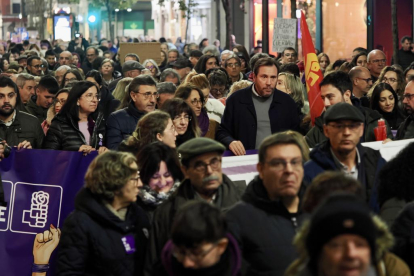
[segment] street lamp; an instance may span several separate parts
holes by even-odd
[[[129,8],[128,7],[127,12],[131,12],[132,10],[133,9]]]
[[[91,15],[88,17],[88,21],[91,23],[94,23],[96,20],[96,16],[95,15]]]

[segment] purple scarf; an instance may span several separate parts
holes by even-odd
[[[197,117],[199,126],[201,130],[201,136],[204,137],[207,132],[209,128],[209,120],[206,109],[202,107],[200,115]]]

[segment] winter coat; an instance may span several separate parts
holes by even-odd
[[[148,239],[148,232],[150,224],[145,213],[133,202],[128,208],[125,221],[123,221],[109,210],[89,189],[83,188],[76,197],[75,202],[75,210],[66,219],[64,223],[58,251],[57,266],[57,275],[61,276],[68,275],[98,275],[102,276],[117,275],[127,276],[131,275],[142,275],[144,256]],[[136,252],[127,252],[124,240],[128,236],[134,239]]]
[[[169,240],[165,246],[162,253],[162,260],[163,268],[162,270],[154,274],[158,276],[164,275],[173,276],[177,276],[188,275],[193,271],[193,275],[202,276],[220,275],[221,276],[236,276],[241,275],[241,266],[242,260],[241,253],[236,240],[232,236],[231,234],[227,234],[226,238],[227,238],[229,242],[225,252],[222,255],[218,263],[211,267],[194,270],[188,270],[183,267],[183,265],[176,260],[172,253],[173,245],[172,240]]]
[[[361,110],[365,117],[364,128],[364,133],[361,138],[361,142],[369,142],[376,141],[374,130],[378,125],[378,120],[382,118],[381,114],[378,111],[363,107],[359,106],[356,106]],[[327,140],[327,138],[324,134],[323,128],[324,120],[323,118],[325,113],[321,113],[323,114],[315,119],[315,126],[306,134],[305,139],[309,147],[312,148],[318,144],[323,142]],[[387,128],[387,138],[393,139],[393,136],[391,130],[387,121],[385,121]]]
[[[220,142],[228,148],[231,142],[237,140],[241,141],[246,150],[256,149],[257,121],[256,112],[252,97],[253,93],[253,85],[235,92],[226,101],[226,107],[220,125],[216,134],[216,140]],[[272,133],[288,130],[298,130],[300,121],[297,111],[297,106],[291,97],[287,94],[275,89],[272,97],[272,102],[269,111],[269,115]]]
[[[409,139],[414,138],[414,133],[409,133],[407,132],[407,128],[412,124],[414,124],[414,122],[412,118],[412,116],[408,116],[404,121],[405,122],[401,123],[397,131],[396,138],[395,138],[396,140]]]
[[[152,268],[155,266],[160,265],[160,260],[162,249],[168,240],[171,227],[175,214],[180,207],[189,201],[196,199],[194,190],[189,179],[185,179],[181,184],[176,192],[170,196],[167,200],[156,209],[153,216],[153,224],[150,236],[149,252],[147,251],[145,269],[146,275],[151,275]],[[217,196],[215,201],[215,205],[222,210],[226,210],[239,201],[246,187],[245,184],[238,182],[234,183],[223,173],[223,181],[217,192]]]
[[[257,175],[249,184],[240,202],[229,210],[226,215],[230,232],[238,242],[239,246],[242,251],[243,257],[247,264],[247,268],[246,275],[253,276],[257,275],[264,276],[283,276],[285,270],[296,257],[297,259],[297,254],[292,244],[293,239],[299,226],[306,217],[301,213],[291,214],[280,200],[274,201],[270,200],[262,181]],[[304,185],[299,193],[302,195],[304,191]]]
[[[368,147],[364,147],[359,143],[357,146],[361,161],[358,168],[358,180],[360,181],[365,192],[364,197],[374,211],[378,213],[379,209],[377,190],[379,180],[378,177],[379,172],[386,162],[383,158],[378,150],[374,150]],[[304,167],[305,173],[304,178],[307,183],[311,183],[316,176],[325,171],[336,171],[340,170],[335,163],[330,148],[329,139],[321,144],[318,144],[310,153],[311,160],[305,163]]]
[[[117,111],[113,113],[108,117],[106,126],[107,130],[107,147],[114,150],[118,148],[122,141],[129,137],[135,130],[138,122],[141,117],[145,115],[145,113],[138,110],[135,106],[131,100],[131,103],[125,108]]]
[[[391,227],[391,226],[397,217],[401,212],[407,204],[408,203],[404,200],[393,197],[387,200],[381,205],[380,212],[380,216],[387,224],[387,225]]]
[[[209,119],[211,119],[219,123],[220,124],[221,123],[221,119],[223,115],[225,107],[218,99],[215,99],[209,98],[205,105]]]
[[[377,216],[373,216],[373,222],[377,229],[376,248],[375,256],[377,257],[376,265],[371,267],[371,271],[367,275],[388,276],[411,276],[410,270],[405,262],[399,258],[399,257],[388,251],[391,247],[393,243],[393,238],[386,224]],[[308,253],[306,249],[306,237],[309,230],[310,223],[306,222],[305,223],[298,233],[295,238],[295,245],[300,257],[292,263],[285,273],[285,276],[317,276],[312,273],[307,264],[309,259]]]
[[[70,117],[59,113],[55,116],[44,140],[43,147],[45,149],[50,149],[72,151],[78,151],[81,146],[87,144],[87,143],[83,134],[79,129],[78,122],[76,122]],[[96,149],[103,145],[104,145],[105,131],[105,121],[102,113],[99,113],[95,122],[90,118],[88,123],[90,134],[91,132],[89,145]]]
[[[15,109],[16,115],[14,121],[9,127],[2,123],[0,125],[0,138],[7,141],[7,144],[11,147],[17,146],[21,142],[26,141],[30,142],[32,148],[37,149],[42,148],[42,143],[44,138],[44,134],[42,130],[41,125],[38,119],[34,116],[30,114]]]
[[[48,109],[37,105],[33,97],[27,102],[26,107],[26,109],[28,113],[38,118],[39,122],[43,122],[46,118]]]
[[[114,97],[111,92],[110,92],[106,86],[102,86],[100,90],[100,93],[101,99],[98,106],[98,111],[104,115],[104,118],[106,121],[110,114],[114,112],[118,107],[120,105],[120,101],[114,98]]]
[[[391,230],[395,238],[395,244],[392,251],[398,256],[404,260],[409,266],[412,272],[414,270],[414,202],[408,204],[398,216],[392,225]]]

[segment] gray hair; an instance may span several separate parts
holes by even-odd
[[[33,80],[35,80],[33,75],[28,74],[26,73],[22,73],[18,75],[16,81],[17,86],[21,88],[25,85],[26,81]]]
[[[225,50],[221,53],[220,58],[221,61],[223,56],[224,55],[229,54],[233,55],[234,53],[234,52],[229,50]]]
[[[218,57],[219,55],[220,57],[220,54],[216,46],[212,45],[209,45],[204,48],[202,52],[203,54],[207,54],[209,52],[213,55]]]
[[[160,82],[165,82],[165,80],[167,77],[171,77],[178,78],[178,84],[182,83],[179,75],[177,71],[173,69],[169,68],[163,71],[160,76]]]
[[[59,72],[65,70],[67,71],[71,69],[71,67],[67,65],[62,65],[56,69],[55,72]]]
[[[156,62],[152,59],[146,59],[142,64],[145,68],[146,66],[146,64],[150,62],[151,63],[154,65],[157,70],[157,72],[155,76],[158,76],[156,77],[160,76],[161,73],[159,68]]]

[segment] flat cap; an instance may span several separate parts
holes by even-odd
[[[365,121],[365,118],[361,111],[357,108],[350,104],[349,103],[341,102],[329,107],[324,116],[324,123],[326,124],[333,121],[346,120],[350,120],[354,121],[363,122]]]
[[[146,68],[140,64],[140,63],[136,61],[130,60],[125,62],[122,67],[122,71],[123,73],[134,70],[142,70]]]
[[[169,67],[174,68],[182,69],[183,68],[190,67],[188,68],[193,68],[192,63],[188,60],[190,59],[184,58],[178,58],[177,60],[170,63],[169,62]]]
[[[28,59],[27,55],[21,55],[17,58],[15,59],[18,61],[22,59]]]
[[[187,161],[194,157],[204,154],[204,153],[215,152],[223,153],[225,151],[225,147],[220,143],[216,141],[209,138],[200,137],[198,138],[194,138],[187,141],[178,147],[178,151],[181,155],[181,160],[183,161]]]

